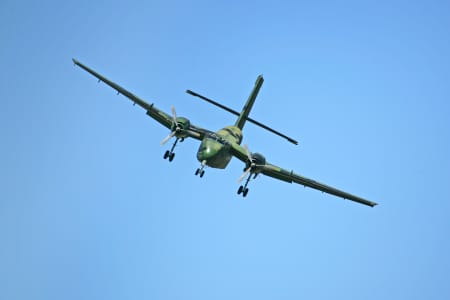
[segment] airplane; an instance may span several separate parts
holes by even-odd
[[[240,113],[226,106],[190,90],[185,91],[188,93],[238,116],[234,125],[225,127],[216,132],[205,129],[192,124],[189,119],[177,116],[175,109],[172,105],[170,115],[155,107],[153,103],[149,104],[137,96],[76,60],[72,59],[74,64],[97,78],[99,82],[103,82],[130,100],[144,109],[149,116],[170,130],[170,134],[161,141],[162,146],[171,139],[175,138],[172,148],[164,153],[163,158],[171,162],[175,156],[174,150],[178,143],[183,141],[187,138],[192,138],[200,141],[200,145],[196,156],[201,166],[195,170],[195,176],[204,177],[206,167],[225,169],[232,158],[237,158],[245,164],[244,173],[239,177],[238,184],[246,178],[245,183],[239,186],[237,194],[246,197],[249,191],[248,186],[250,180],[261,174],[290,183],[296,183],[308,187],[339,197],[372,207],[378,205],[376,203],[313,180],[269,163],[261,153],[251,153],[247,145],[241,146],[243,136],[242,131],[247,121],[263,128],[285,139],[294,144],[298,144],[297,141],[249,117],[250,112],[264,80],[262,75],[258,76],[252,91],[249,97]]]

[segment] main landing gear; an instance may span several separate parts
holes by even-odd
[[[249,191],[249,188],[248,190],[247,186],[250,181],[253,174],[249,174],[244,185],[239,186],[237,193],[238,195],[242,194],[243,197],[246,197]],[[256,178],[258,174],[256,173],[255,172],[253,179],[255,179]]]
[[[182,142],[184,141],[184,138],[176,138],[176,139],[172,146],[170,151],[168,150],[165,152],[163,158],[166,159],[168,158],[169,162],[173,161],[174,157],[175,157],[175,153],[173,152],[179,140]]]
[[[241,185],[238,190],[237,193],[238,195],[242,193],[243,197],[246,197],[249,190],[248,188]]]
[[[201,167],[202,168],[197,168],[197,169],[195,172],[196,177],[197,175],[201,176],[199,177],[202,178],[205,172],[204,168],[206,164],[206,160],[204,160],[203,162],[202,160]]]

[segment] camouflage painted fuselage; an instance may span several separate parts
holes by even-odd
[[[197,154],[197,159],[202,163],[214,168],[224,169],[228,164],[233,156],[230,149],[234,143],[240,145],[242,138],[242,130],[248,117],[255,100],[264,80],[260,74],[256,80],[255,85],[238,118],[234,126],[227,126],[218,131],[218,132],[207,135],[202,141]]]
[[[231,159],[232,155],[230,151],[231,145],[232,143],[240,144],[242,140],[242,130],[235,126],[227,126],[218,131],[218,132],[207,135],[202,141],[198,150],[197,155],[197,159],[201,162],[205,162],[205,164],[211,167],[216,168],[223,169],[227,166]]]

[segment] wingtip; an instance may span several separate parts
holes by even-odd
[[[293,139],[289,137],[286,137],[287,140],[291,143],[295,145],[299,145],[299,142],[298,141]]]
[[[378,203],[369,201],[365,204],[373,208],[374,207],[378,205]]]
[[[74,65],[78,65],[80,63],[74,58],[72,58],[72,60],[74,64]]]

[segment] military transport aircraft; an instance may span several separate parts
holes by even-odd
[[[238,116],[236,123],[232,126],[227,126],[215,132],[193,125],[189,119],[177,116],[174,106],[172,106],[170,115],[156,108],[153,103],[149,104],[137,96],[101,75],[73,58],[73,63],[108,85],[117,91],[117,94],[122,94],[138,105],[145,109],[148,115],[170,130],[170,134],[161,141],[161,146],[174,137],[175,140],[171,148],[164,153],[164,159],[173,160],[175,156],[174,149],[178,143],[189,137],[201,141],[197,154],[197,158],[201,165],[194,173],[200,177],[204,176],[206,166],[214,168],[225,169],[233,156],[245,163],[244,172],[237,182],[241,183],[247,177],[245,183],[239,186],[237,193],[246,198],[249,190],[247,186],[252,178],[255,179],[260,173],[286,182],[292,182],[343,198],[373,207],[376,203],[342,191],[302,176],[269,163],[262,154],[250,152],[247,145],[241,146],[243,137],[242,130],[247,120],[269,131],[286,139],[292,143],[298,144],[297,141],[261,123],[250,118],[249,114],[264,80],[261,75],[257,77],[254,87],[243,109],[240,113],[215,101],[189,90],[185,92],[202,99],[227,111]]]

